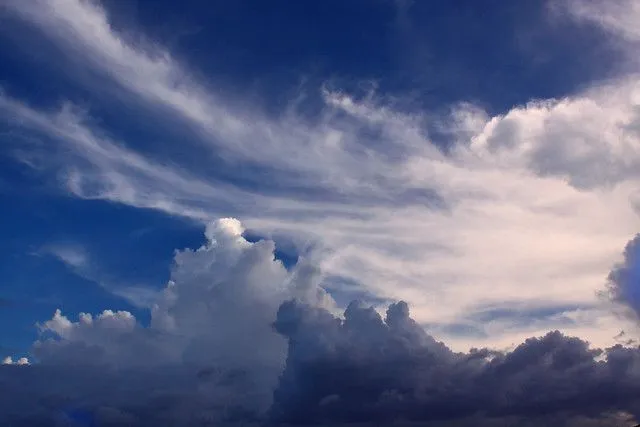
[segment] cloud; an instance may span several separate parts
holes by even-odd
[[[15,361],[10,357],[5,357],[2,361],[2,365],[13,365],[24,366],[29,364],[29,362],[28,358],[24,357],[22,357]]]
[[[275,242],[266,239],[251,243],[242,237],[244,229],[239,221],[227,217],[210,224],[205,230],[206,243],[198,249],[176,251],[171,278],[156,306],[152,309],[150,326],[142,326],[130,312],[106,310],[96,316],[82,312],[74,321],[59,311],[39,325],[40,337],[32,347],[33,364],[7,359],[0,369],[0,381],[9,392],[0,402],[0,423],[8,425],[82,425],[143,427],[164,424],[180,427],[251,423],[277,425],[326,424],[420,422],[435,426],[476,425],[487,426],[544,424],[563,425],[608,425],[634,419],[640,409],[638,400],[640,348],[617,345],[605,350],[591,348],[587,342],[555,332],[529,339],[508,352],[482,348],[458,353],[431,336],[411,317],[406,302],[390,303],[383,318],[374,307],[354,301],[341,314],[321,286],[323,277],[311,258],[303,258],[289,271],[275,257]]]
[[[619,0],[615,2],[609,2],[605,3],[592,0],[572,0],[567,3],[569,12],[573,14],[576,18],[591,22],[612,33],[623,38],[628,41],[636,43],[640,41],[640,30],[638,30],[637,23],[640,16],[640,8],[635,0]]]
[[[206,243],[196,250],[185,249],[176,253],[170,281],[152,309],[150,326],[144,328],[130,312],[105,310],[96,316],[81,312],[75,321],[57,310],[51,319],[39,324],[40,338],[32,347],[35,363],[27,372],[6,369],[0,370],[0,382],[16,385],[9,399],[0,404],[0,424],[20,423],[28,413],[41,413],[54,418],[66,411],[89,410],[94,417],[101,407],[111,408],[123,416],[144,420],[145,425],[161,419],[165,422],[175,416],[177,426],[187,425],[198,417],[220,420],[235,416],[235,412],[248,416],[263,413],[269,407],[274,389],[285,362],[286,342],[271,326],[281,302],[293,298],[320,307],[333,308],[332,300],[318,285],[321,279],[317,270],[304,259],[289,271],[274,256],[275,246],[273,241],[266,240],[250,243],[242,237],[244,229],[238,220],[227,218],[211,223],[205,231]]]
[[[296,425],[321,423],[335,425],[351,422],[390,422],[400,419],[407,421],[448,421],[483,416],[496,419],[512,417],[509,426],[532,421],[544,424],[560,414],[554,425],[562,425],[573,416],[629,411],[637,414],[639,401],[636,397],[640,385],[635,366],[640,357],[640,349],[616,346],[603,351],[589,348],[586,342],[566,336],[556,331],[539,338],[530,338],[509,353],[493,352],[483,349],[457,354],[434,340],[410,318],[406,303],[389,305],[384,321],[373,308],[351,304],[340,320],[324,310],[288,301],[280,307],[274,327],[289,340],[287,365],[275,394],[271,415],[277,421]]]
[[[495,116],[470,103],[455,107],[451,116],[444,117],[402,106],[375,92],[357,96],[324,87],[317,92],[318,114],[310,118],[293,105],[280,115],[269,115],[214,90],[164,48],[134,32],[113,29],[107,11],[95,2],[72,0],[41,0],[34,2],[8,1],[4,7],[11,15],[42,32],[65,51],[81,52],[82,64],[103,76],[100,94],[115,90],[156,127],[181,133],[175,117],[197,130],[178,141],[184,161],[146,152],[115,129],[101,129],[89,114],[68,101],[58,110],[3,95],[0,99],[1,116],[14,128],[46,140],[44,158],[64,189],[80,198],[107,200],[139,208],[149,208],[207,223],[218,216],[235,216],[261,235],[279,234],[301,247],[322,247],[318,268],[345,283],[363,284],[359,292],[381,301],[405,299],[411,303],[418,323],[443,325],[437,335],[458,350],[487,345],[503,348],[551,328],[588,337],[599,346],[611,345],[622,324],[596,296],[626,241],[640,226],[636,206],[640,148],[637,108],[639,88],[636,74],[622,75],[564,98],[533,101]],[[492,328],[465,316],[483,305],[505,310],[514,304],[524,307],[547,306],[551,304],[586,307],[570,323],[559,317],[524,326],[515,316]],[[434,145],[427,129],[436,128],[449,139],[447,153]],[[472,337],[454,332],[461,323],[479,332]]]
[[[634,333],[635,323],[617,318],[610,305],[597,298],[609,272],[611,298],[636,310],[636,239],[630,242],[621,260],[620,251],[639,227],[640,85],[636,69],[561,99],[534,100],[494,115],[471,103],[453,106],[450,116],[406,107],[376,91],[358,96],[325,86],[316,92],[317,113],[311,117],[293,102],[282,114],[270,114],[245,106],[252,103],[217,93],[166,49],[132,31],[115,30],[105,9],[93,0],[7,0],[2,10],[41,32],[65,52],[73,52],[78,65],[100,75],[100,86],[85,89],[128,104],[136,118],[183,137],[156,143],[185,154],[175,158],[146,150],[117,128],[101,128],[99,119],[70,99],[56,108],[0,92],[0,119],[21,136],[5,144],[28,144],[29,159],[21,159],[75,197],[114,202],[192,219],[204,225],[206,242],[201,248],[176,251],[170,281],[158,296],[133,287],[121,290],[126,298],[146,301],[152,316],[146,328],[130,312],[106,310],[98,314],[57,312],[39,325],[41,336],[32,348],[33,365],[23,366],[9,358],[0,368],[0,384],[11,393],[0,401],[0,423],[10,425],[216,425],[233,421],[319,423],[407,420],[435,425],[618,425],[638,417],[639,348],[616,345],[621,327]],[[569,4],[572,15],[595,23],[633,46],[638,15],[634,2],[620,2],[614,8],[580,0]],[[52,245],[49,252],[81,274],[104,283],[88,253],[68,245]],[[245,226],[257,235],[284,239],[305,255],[289,270],[276,260],[274,240],[261,238],[252,243],[243,237]],[[447,137],[446,151],[433,143],[429,128]],[[346,302],[355,295],[376,306]],[[568,334],[589,338],[593,346]]]
[[[625,247],[623,260],[613,268],[609,275],[607,291],[609,297],[614,301],[620,303],[629,308],[635,316],[640,316],[640,235],[636,235]]]
[[[87,256],[85,250],[82,248],[77,246],[65,244],[60,244],[56,245],[49,245],[41,249],[41,252],[50,254],[68,266],[75,269],[79,269],[86,266],[87,262]]]

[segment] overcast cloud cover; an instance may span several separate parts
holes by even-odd
[[[128,15],[126,6],[85,0],[1,0],[2,52],[14,59],[19,51],[42,84],[37,91],[24,89],[17,73],[6,72],[0,84],[1,163],[22,168],[32,187],[15,186],[15,176],[0,173],[0,192],[14,197],[65,198],[96,207],[95,234],[38,237],[28,254],[33,263],[50,259],[132,309],[123,309],[86,297],[87,309],[69,311],[78,301],[57,301],[54,315],[33,312],[37,340],[25,351],[13,350],[9,338],[0,342],[0,425],[14,426],[203,426],[239,423],[273,424],[420,423],[437,426],[632,425],[640,420],[640,353],[637,342],[640,307],[640,84],[637,57],[640,40],[640,4],[635,0],[539,2],[539,12],[559,45],[583,31],[598,40],[576,49],[606,49],[607,71],[548,98],[535,93],[507,108],[474,95],[432,107],[407,91],[385,89],[375,73],[315,81],[298,74],[298,89],[276,89],[273,105],[250,89],[198,69],[197,64],[207,52],[179,49]],[[167,264],[170,280],[150,285],[151,279],[122,280],[109,260],[137,256],[124,240],[106,256],[91,253],[101,246],[100,231],[116,229],[108,210],[112,205],[194,224],[204,232],[204,243],[195,250],[172,246],[173,259],[147,259],[147,264]],[[416,40],[415,3],[344,1],[360,10],[386,9],[399,44],[417,55],[425,50]],[[153,232],[151,228],[128,230],[133,241]],[[8,295],[20,295],[18,281],[5,284]],[[426,66],[406,59],[397,59],[404,69]],[[15,336],[11,322],[4,322],[0,335]],[[517,30],[522,49],[532,34]],[[230,13],[227,6],[214,2],[214,13]],[[47,202],[43,203],[38,219],[47,222]],[[20,305],[13,296],[0,310]],[[544,51],[530,53],[544,62]]]

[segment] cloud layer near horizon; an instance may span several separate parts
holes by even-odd
[[[590,348],[587,342],[555,332],[529,339],[508,353],[481,348],[458,354],[430,336],[410,316],[406,302],[390,304],[383,319],[373,307],[353,301],[342,314],[320,286],[322,276],[309,260],[302,260],[289,272],[274,257],[274,242],[265,239],[251,244],[241,236],[243,230],[238,220],[222,219],[207,227],[207,243],[197,250],[177,251],[170,281],[154,307],[150,325],[144,328],[131,313],[106,311],[96,316],[82,313],[75,322],[59,312],[40,325],[41,337],[32,350],[36,363],[6,363],[0,366],[0,382],[6,392],[0,404],[0,424],[32,426],[210,426],[238,422],[300,424],[408,421],[444,426],[474,421],[475,425],[529,425],[532,421],[562,425],[585,425],[590,420],[604,426],[638,416],[640,384],[640,349],[617,346],[604,350]]]

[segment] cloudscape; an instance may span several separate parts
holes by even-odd
[[[0,425],[73,427],[370,425],[489,426],[633,426],[640,422],[640,15],[638,0],[433,1],[403,0],[218,1],[0,0],[0,361]]]

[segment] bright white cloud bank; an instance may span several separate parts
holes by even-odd
[[[153,44],[135,45],[111,27],[106,13],[97,3],[78,0],[8,1],[4,11],[25,21],[65,49],[80,53],[85,65],[140,102],[153,117],[169,114],[196,129],[201,138],[176,142],[190,149],[216,153],[229,161],[255,164],[279,171],[277,183],[285,188],[268,194],[212,180],[187,164],[168,164],[135,151],[130,142],[109,138],[69,102],[59,112],[35,107],[7,95],[0,96],[0,112],[10,123],[56,140],[47,161],[64,172],[61,183],[76,197],[108,200],[208,222],[230,211],[249,228],[288,237],[301,245],[317,243],[323,250],[317,264],[326,277],[340,276],[360,283],[364,290],[379,297],[409,301],[414,319],[429,325],[432,333],[458,349],[484,345],[504,347],[555,328],[586,338],[598,345],[610,344],[621,328],[628,328],[597,295],[614,263],[620,260],[625,243],[638,231],[640,202],[640,80],[632,73],[563,99],[536,101],[494,117],[471,105],[459,106],[437,124],[451,137],[452,149],[445,153],[434,146],[425,127],[434,117],[426,112],[395,109],[373,95],[362,100],[328,89],[322,92],[323,112],[314,120],[305,119],[293,109],[275,119],[255,111],[241,110],[197,81],[165,50]],[[201,350],[222,341],[241,347],[247,337],[233,338],[216,324],[239,309],[230,303],[257,304],[262,308],[245,307],[262,318],[241,321],[263,323],[291,289],[281,287],[289,273],[270,260],[247,271],[234,270],[240,256],[260,256],[270,243],[248,244],[225,228],[236,223],[220,222],[206,232],[236,249],[210,263],[199,264],[211,247],[177,255],[176,282],[181,288],[169,287],[154,314],[154,327],[168,331],[181,321],[180,331],[213,329],[203,342],[189,342],[189,354],[198,359]],[[125,314],[106,312],[95,318],[85,315],[75,324],[59,314],[43,326],[84,342],[87,328],[104,330],[110,334],[132,334],[136,323]],[[635,2],[621,3],[607,15],[596,14],[590,2],[574,2],[570,8],[579,18],[594,21],[632,40],[624,47],[632,50],[637,37],[628,21],[640,23]],[[198,268],[214,283],[243,279],[233,292],[258,292],[254,303],[191,286],[202,281]],[[156,357],[175,357],[168,346],[149,352]],[[110,347],[116,360],[132,360],[142,353],[123,354]],[[281,353],[285,345],[276,337],[264,346]],[[476,330],[471,336],[452,332],[452,325]],[[266,278],[266,284],[253,290],[250,276]],[[269,333],[255,328],[255,340],[269,339]],[[178,306],[172,306],[174,292],[185,292]],[[486,314],[507,310],[516,315],[490,316]],[[323,195],[311,198],[301,197],[306,191]],[[531,315],[546,310],[550,316]],[[290,191],[293,182],[302,191]]]
[[[164,372],[179,366],[183,375],[197,377],[199,384],[191,391],[198,396],[203,395],[220,405],[240,405],[252,410],[265,411],[271,402],[273,389],[284,366],[287,347],[285,339],[272,328],[280,303],[293,298],[316,307],[333,308],[332,300],[318,287],[319,273],[304,260],[292,271],[287,271],[280,261],[274,259],[274,242],[266,240],[250,244],[241,235],[243,228],[236,219],[220,219],[206,228],[207,243],[196,250],[177,251],[170,281],[152,310],[151,326],[143,328],[130,312],[106,310],[97,316],[81,312],[77,321],[72,321],[58,310],[51,319],[39,325],[44,337],[34,345],[33,353],[42,366],[60,366],[78,369],[85,367],[110,367],[122,371],[133,370],[137,372],[148,370]],[[239,375],[244,381],[234,377],[228,384],[233,390],[225,389],[224,375]],[[21,358],[16,364],[28,363]],[[13,363],[10,358],[3,363]]]

